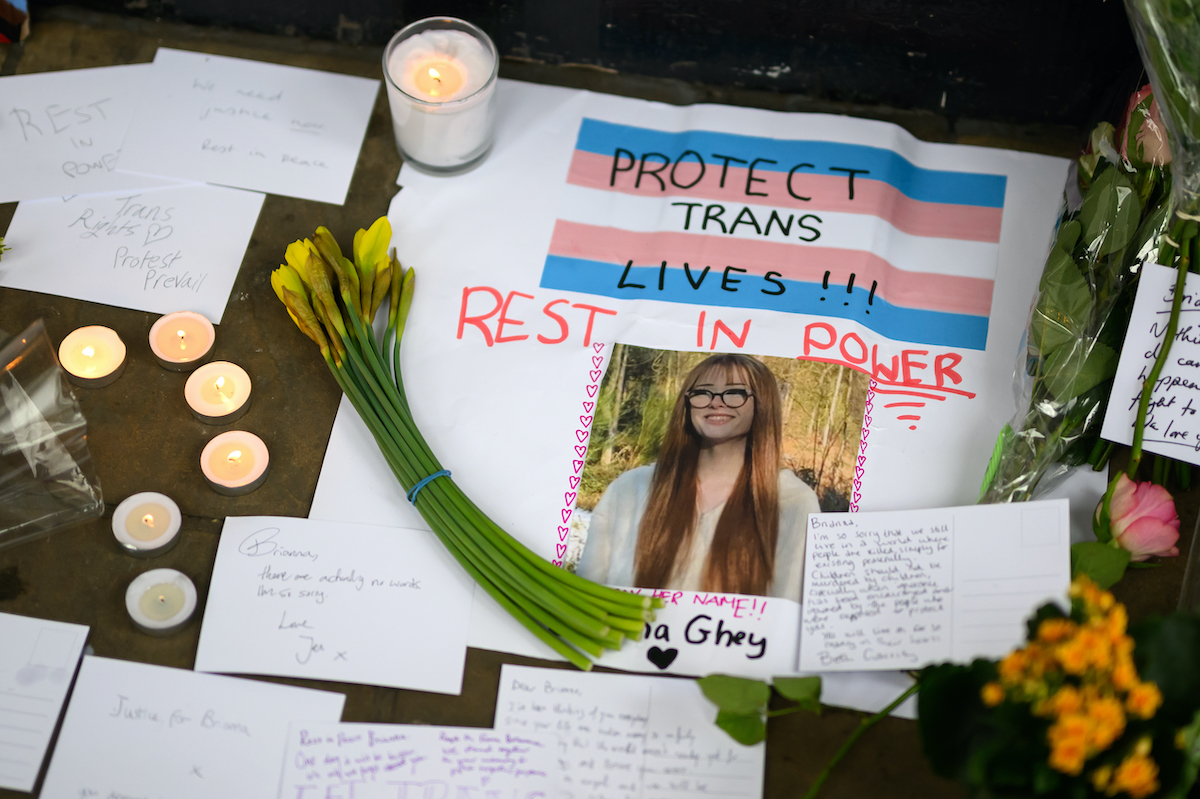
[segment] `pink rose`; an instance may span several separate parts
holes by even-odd
[[[1171,494],[1164,488],[1149,482],[1136,483],[1121,473],[1113,490],[1110,503],[1110,529],[1113,541],[1130,552],[1132,561],[1143,561],[1151,556],[1172,557],[1180,555],[1177,545],[1180,523]],[[1099,517],[1102,506],[1096,510]]]
[[[1165,127],[1162,121],[1156,99],[1152,95],[1152,88],[1148,83],[1131,96],[1118,137],[1121,156],[1136,166],[1169,164],[1172,159]]]

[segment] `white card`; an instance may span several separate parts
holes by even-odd
[[[1200,464],[1200,336],[1196,328],[1200,318],[1199,277],[1188,274],[1178,326],[1169,354],[1151,396],[1142,446],[1147,451],[1195,464]],[[1156,264],[1144,264],[1142,269],[1133,310],[1118,366],[1102,431],[1103,438],[1127,445],[1132,444],[1135,421],[1145,378],[1152,369],[1164,339],[1175,289],[1177,269]]]
[[[290,721],[335,721],[340,718],[345,695],[103,658],[85,656],[40,796],[44,799],[77,799],[81,797],[154,796],[199,799],[211,797],[276,797]]]
[[[4,240],[11,249],[0,263],[0,285],[156,313],[165,313],[185,309],[197,311],[219,324],[264,200],[264,194],[201,184],[187,184],[158,189],[60,197],[19,203]]]
[[[135,189],[171,183],[163,179],[126,173],[117,169],[123,138],[136,108],[143,99],[143,89],[151,68],[148,63],[0,77],[0,154],[0,202],[20,201],[65,195]]]
[[[430,531],[323,522],[287,517],[231,517],[225,520],[209,592],[195,665],[199,671],[278,675],[349,682],[457,694],[461,689],[473,583]]]
[[[84,626],[0,613],[0,720],[0,788],[32,792],[87,637],[88,628]]]
[[[695,681],[503,665],[495,717],[495,731],[520,735],[557,734],[564,797],[603,799],[634,796],[687,799],[700,795],[757,799],[762,796],[765,744],[743,747],[714,725],[716,709],[703,695]]]
[[[1024,622],[1042,603],[1064,600],[1070,579],[1068,501],[1045,501],[922,510],[810,516],[800,650],[801,671],[848,671],[878,669],[913,669],[940,660],[969,661],[976,657],[999,657],[1024,642]]]
[[[555,735],[517,735],[484,729],[389,724],[297,723],[290,728],[280,799],[396,799],[400,797],[443,799],[537,799],[554,796],[558,769]]]
[[[123,169],[201,181],[337,204],[344,202],[379,87],[378,80],[159,47],[143,98],[123,145]]]

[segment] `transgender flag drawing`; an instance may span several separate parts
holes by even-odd
[[[892,340],[982,350],[986,343],[1006,183],[1005,176],[921,168],[890,149],[825,141],[787,140],[694,130],[674,133],[583,119],[540,283],[542,287],[613,297],[786,312],[851,319]]]

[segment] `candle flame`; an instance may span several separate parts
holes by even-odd
[[[90,345],[82,348],[82,354],[87,357],[93,357],[95,354],[95,349]]]
[[[185,338],[186,338],[185,331],[181,329],[177,330],[177,334],[179,338],[179,346],[181,350],[186,349],[186,345]]]
[[[229,454],[227,459],[229,463],[235,463],[239,461],[242,454],[241,450],[232,450]]]
[[[165,604],[167,598],[163,595],[161,593],[158,597],[158,600],[160,604]]]
[[[223,376],[219,376],[214,382],[214,387],[221,398],[222,402],[229,402],[229,397],[223,390],[225,383],[225,379]]]
[[[149,527],[154,527],[154,515],[148,513],[143,516],[141,521],[145,525]]]
[[[440,82],[441,78],[439,72],[434,68],[429,68],[428,72],[431,78]]]

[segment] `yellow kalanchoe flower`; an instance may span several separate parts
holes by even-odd
[[[993,707],[997,706],[1003,702],[1005,697],[1005,692],[1003,686],[996,682],[990,682],[985,684],[981,692],[981,698],[986,707]]]

